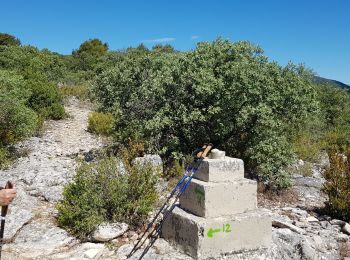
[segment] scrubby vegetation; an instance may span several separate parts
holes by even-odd
[[[27,85],[31,91],[31,95],[27,101],[28,106],[35,110],[38,114],[44,118],[49,118],[57,120],[63,118],[65,114],[64,109],[62,105],[62,98],[57,87],[53,83],[42,81],[36,80],[28,81]]]
[[[225,150],[231,156],[242,158],[251,177],[257,179],[272,191],[290,187],[291,176],[287,169],[297,158],[313,163],[325,152],[332,155],[333,165],[329,171],[337,171],[337,164],[333,154],[343,154],[350,149],[350,97],[347,91],[326,82],[316,85],[313,73],[304,67],[291,64],[283,66],[268,60],[262,49],[248,42],[233,42],[221,39],[199,43],[193,51],[179,52],[169,45],[156,45],[150,50],[142,44],[119,51],[110,51],[107,44],[98,39],[91,39],[84,42],[70,55],[62,55],[30,46],[23,46],[15,36],[0,33],[0,167],[7,165],[11,156],[8,148],[17,142],[36,133],[45,119],[60,119],[65,115],[62,103],[63,98],[72,95],[96,102],[97,111],[89,116],[89,131],[100,134],[113,136],[115,148],[132,141],[142,145],[145,152],[159,153],[166,163],[163,176],[169,178],[177,176],[190,153],[205,142],[212,142],[217,148]],[[114,159],[110,158],[103,162],[82,166],[74,185],[83,185],[86,176],[93,176],[104,167],[116,167]],[[72,231],[78,234],[82,231],[76,221],[87,212],[81,212],[70,219],[69,210],[76,210],[68,202],[75,196],[71,187],[66,189],[64,206],[67,218],[60,219],[62,224],[71,227],[76,224],[78,229]],[[92,223],[115,218],[99,213],[91,216]],[[117,172],[116,178],[124,183],[124,176]],[[304,168],[305,175],[312,174],[308,166]],[[339,181],[328,185],[340,185]],[[89,232],[93,225],[87,224]],[[84,220],[81,224],[91,220]]]
[[[114,119],[113,115],[110,113],[105,113],[93,112],[89,115],[88,122],[88,131],[98,134],[102,135],[106,135],[106,136],[111,134],[113,129],[115,120]]]
[[[67,185],[63,193],[64,199],[57,207],[59,212],[58,220],[61,226],[64,227],[82,239],[87,238],[90,233],[102,222],[125,222],[137,227],[144,222],[157,200],[158,196],[155,189],[155,185],[159,174],[151,165],[147,165],[132,164],[134,165],[123,164],[121,160],[111,157],[103,159],[97,163],[87,164],[83,164],[78,170],[73,182]]]
[[[311,162],[317,162],[325,152],[330,156],[335,153],[341,154],[350,149],[350,96],[347,91],[336,86],[330,85],[316,85],[317,93],[317,99],[319,108],[317,113],[314,114],[292,138],[293,149],[299,158]]]
[[[0,69],[0,167],[3,168],[8,166],[11,157],[9,151],[7,150],[8,146],[13,144],[16,142],[34,134],[37,128],[38,120],[38,116],[31,108],[27,106],[27,102],[31,94],[30,90],[26,88],[25,81],[22,76],[14,72],[3,70]]]
[[[29,46],[20,46],[20,41],[13,36],[11,37],[4,34],[0,34],[0,131],[0,148],[1,152],[0,159],[0,167],[8,166],[11,156],[8,147],[19,141],[36,133],[45,119],[61,119],[65,115],[61,97],[55,83],[64,73],[65,69],[59,55],[52,53],[47,50],[40,51],[36,48]]]
[[[149,50],[143,45],[129,49],[111,66],[107,66],[97,77],[92,90],[103,111],[112,114],[116,118],[114,135],[116,142],[123,143],[130,138],[134,140],[142,140],[152,152],[160,153],[164,159],[180,160],[204,142],[209,141],[229,154],[243,159],[252,177],[257,178],[273,189],[281,189],[290,186],[290,175],[286,167],[297,158],[309,161],[317,161],[322,151],[342,151],[349,146],[349,93],[333,85],[315,85],[313,73],[301,66],[296,66],[292,64],[282,67],[274,62],[269,62],[262,49],[247,42],[232,42],[219,39],[211,43],[199,43],[195,50],[185,53],[180,53],[170,49],[157,47]]]
[[[15,37],[15,36],[5,33],[0,33],[0,45],[11,46],[16,46],[21,44],[20,40]]]
[[[45,119],[52,119],[57,120],[65,117],[65,113],[63,105],[63,98],[69,95],[74,95],[81,99],[88,99],[90,95],[87,85],[104,67],[108,67],[113,62],[118,59],[119,54],[107,52],[108,46],[97,39],[90,40],[82,43],[78,50],[74,51],[72,55],[62,55],[51,52],[46,49],[40,50],[32,46],[22,46],[19,39],[14,36],[8,34],[0,33],[0,138],[0,148],[1,152],[0,157],[0,167],[8,165],[10,161],[9,145],[12,145],[18,141],[37,133]]]
[[[350,222],[350,150],[344,154],[333,153],[330,157],[330,161],[331,165],[324,175],[326,179],[326,183],[324,186],[324,190],[329,197],[327,204],[328,213],[336,218],[346,220],[344,221]]]
[[[100,74],[93,89],[103,109],[117,117],[116,127],[119,131],[118,141],[122,142],[129,138],[145,140],[152,149],[166,157],[177,158],[189,153],[206,141],[211,141],[218,147],[224,149],[230,154],[244,159],[251,173],[277,189],[289,186],[289,177],[285,169],[293,157],[291,146],[288,140],[289,127],[300,128],[307,118],[317,107],[315,91],[308,78],[308,72],[302,67],[290,65],[283,68],[275,63],[268,62],[261,49],[247,42],[233,43],[219,39],[211,43],[200,43],[192,53],[165,53],[145,52],[141,55],[136,56],[132,53],[123,56],[120,62],[110,69]]]
[[[60,87],[59,88],[60,94],[65,98],[73,96],[79,99],[80,100],[87,100],[90,98],[90,94],[88,86],[85,84],[82,84],[78,85],[64,85]]]

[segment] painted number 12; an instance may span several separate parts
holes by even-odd
[[[223,224],[222,229],[222,231],[227,233],[232,231],[231,230],[230,224]]]

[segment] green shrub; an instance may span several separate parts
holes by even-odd
[[[62,98],[57,87],[52,83],[34,80],[30,80],[32,81],[28,81],[28,86],[31,90],[31,95],[28,100],[28,105],[36,111],[45,118],[49,118],[57,120],[63,118],[65,114],[63,105],[62,104]]]
[[[344,220],[348,222],[350,221],[350,150],[344,156],[343,154],[333,153],[330,157],[330,168],[325,171],[324,176],[326,180],[323,190],[328,195],[329,199],[326,203],[326,207],[330,215]]]
[[[104,111],[110,112],[118,118],[115,128],[119,130],[116,135],[117,141],[124,142],[129,138],[145,141],[156,152],[165,157],[181,158],[206,142],[211,142],[217,147],[225,150],[229,155],[242,158],[246,163],[247,169],[252,175],[269,184],[273,188],[282,188],[290,185],[290,176],[284,169],[292,161],[293,153],[288,134],[291,125],[301,127],[309,114],[317,108],[314,89],[310,82],[309,72],[303,68],[289,64],[283,68],[264,57],[262,49],[247,42],[234,43],[220,39],[211,43],[199,43],[195,50],[187,53],[164,53],[144,51],[142,55],[136,55],[132,52],[126,53],[114,67],[101,73],[94,84],[93,90]]]
[[[40,78],[44,81],[51,81],[56,82],[64,80],[65,76],[67,73],[67,67],[65,66],[63,56],[51,52],[46,49],[40,50],[32,46],[0,46],[0,68],[11,70],[14,70],[18,72],[27,79]]]
[[[107,43],[103,43],[98,39],[91,39],[84,42],[80,45],[79,49],[73,51],[72,54],[73,59],[72,62],[73,68],[76,70],[84,71],[85,79],[92,79],[98,71],[101,65],[104,66],[105,61],[108,56],[108,47]]]
[[[350,124],[346,124],[344,125],[340,125],[332,127],[332,128],[324,133],[324,135],[321,140],[323,144],[323,147],[330,153],[334,152],[338,152],[342,153],[349,149],[350,149]]]
[[[14,146],[9,146],[5,147],[0,147],[0,169],[7,169],[15,159],[22,157],[26,157],[29,155],[30,149],[28,148],[18,148]]]
[[[14,36],[6,33],[0,33],[0,45],[13,46],[17,46],[21,44],[20,40]]]
[[[349,149],[350,149],[350,94],[345,90],[335,86],[331,85],[322,85],[318,87],[318,97],[325,126],[323,128],[323,133],[320,139],[322,143],[322,147],[330,153],[339,152],[341,153]]]
[[[77,57],[84,55],[99,56],[105,54],[108,50],[108,44],[106,43],[102,43],[102,41],[96,38],[94,39],[90,39],[84,42],[80,45],[79,49],[73,51],[73,56],[79,56]]]
[[[318,86],[317,85],[318,97],[323,116],[327,126],[331,128],[343,125],[350,125],[350,96],[348,91],[339,87],[332,85],[322,85]]]
[[[5,145],[12,144],[18,141],[30,136],[34,133],[37,128],[37,122],[38,118],[35,112],[25,106],[16,100],[7,100],[0,97],[0,136],[1,142]]]
[[[1,89],[0,95],[3,97],[7,96],[8,97],[13,98],[22,102],[26,102],[26,101],[31,94],[30,90],[26,87],[26,82],[23,77],[22,75],[15,71],[5,70],[0,69],[0,91]]]
[[[88,131],[98,134],[103,135],[110,135],[112,132],[114,125],[115,121],[113,115],[110,113],[108,113],[92,112],[89,116],[88,119]]]
[[[25,82],[22,77],[13,72],[0,70],[0,146],[4,146],[15,143],[17,141],[30,136],[34,133],[37,127],[37,121],[38,119],[36,113],[25,105],[30,94],[30,93],[25,87]]]
[[[65,110],[62,104],[60,103],[53,103],[48,109],[48,117],[55,120],[63,119],[65,116]]]
[[[185,170],[183,165],[178,161],[180,160],[174,160],[169,164],[171,165],[167,165],[166,171],[163,177],[167,178],[168,179],[174,178],[177,179],[183,175]]]
[[[0,169],[4,169],[7,168],[10,162],[8,151],[5,149],[0,147]]]
[[[313,138],[312,133],[311,133],[307,131],[304,132],[299,134],[293,141],[293,149],[298,156],[298,158],[303,160],[310,161],[316,161],[319,157],[320,152],[323,148],[322,142],[318,139]]]
[[[122,158],[124,166],[128,169],[132,167],[132,165],[134,158],[138,157],[142,157],[144,154],[146,149],[145,147],[145,143],[142,142],[129,139],[127,143],[125,144],[120,145],[117,150],[119,152],[117,153],[120,158]]]
[[[8,149],[9,145],[13,144],[18,141],[30,136],[34,134],[38,127],[38,118],[36,113],[25,105],[31,92],[25,88],[25,81],[17,72],[1,70],[0,68],[0,168],[5,168],[10,165],[10,163],[13,159]]]
[[[114,158],[106,158],[97,163],[84,164],[78,169],[77,173],[72,182],[66,186],[63,194],[64,198],[57,206],[59,213],[58,220],[60,225],[84,240],[101,222],[110,222],[121,221],[136,226],[143,224],[157,199],[157,194],[155,188],[155,184],[157,180],[157,176],[154,172],[154,168],[149,165],[141,166],[137,164],[127,168],[122,167],[121,160]]]
[[[7,146],[21,140],[34,134],[38,127],[38,118],[36,113],[24,104],[25,100],[22,100],[8,92],[3,92],[4,88],[1,87],[1,81],[0,84],[0,168],[6,168],[10,163],[12,159],[10,155],[7,150]]]
[[[292,133],[291,140],[294,150],[299,158],[309,161],[316,161],[322,151],[326,151],[330,154],[335,153],[343,153],[350,148],[350,94],[345,90],[333,85],[315,85],[314,87],[317,91],[317,100],[319,104],[319,110],[315,113],[309,116],[309,118],[302,127]]]
[[[1,151],[0,158],[0,166],[1,168],[19,155],[10,151],[11,145],[19,141],[38,133],[45,118],[60,119],[65,115],[60,96],[54,83],[49,83],[62,78],[65,71],[62,57],[47,50],[42,50],[29,46],[20,46],[16,39],[11,36],[6,35],[2,35],[5,41],[5,46],[0,44],[0,147]],[[7,41],[12,40],[12,44]]]

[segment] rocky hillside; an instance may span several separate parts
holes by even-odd
[[[350,86],[339,81],[335,80],[327,79],[322,77],[316,76],[314,78],[314,82],[318,84],[328,84],[337,86],[348,90],[349,92],[350,90]]]
[[[110,237],[111,241],[106,244],[79,241],[57,226],[55,203],[61,199],[63,187],[73,176],[78,163],[77,157],[83,158],[93,149],[97,149],[103,147],[103,141],[87,132],[87,117],[90,109],[80,105],[73,99],[65,108],[71,117],[60,121],[49,121],[45,123],[45,131],[41,137],[34,137],[18,145],[30,150],[28,157],[21,158],[8,170],[0,172],[0,183],[5,183],[8,179],[16,182],[18,190],[18,197],[10,206],[5,231],[5,237],[6,243],[3,247],[2,259],[125,259],[139,235],[133,231],[129,231],[122,225],[115,225],[102,230],[100,235],[105,237],[114,232]],[[273,218],[273,243],[270,248],[252,252],[243,252],[239,254],[218,257],[217,259],[339,259],[350,255],[350,224],[343,222],[322,214],[320,210],[327,198],[321,191],[324,180],[321,173],[328,162],[326,157],[321,163],[311,165],[311,176],[305,177],[301,173],[305,163],[300,161],[295,165],[294,188],[278,198],[264,194],[259,196],[259,203]],[[170,246],[166,241],[160,239],[144,259],[192,259]]]

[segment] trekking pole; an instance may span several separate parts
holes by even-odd
[[[0,258],[1,260],[1,255],[3,243],[4,232],[5,224],[5,219],[7,214],[8,206],[9,205],[6,205],[1,207],[1,220],[0,237]],[[12,189],[13,187],[12,183],[9,180],[6,184],[5,189]]]
[[[139,260],[141,260],[153,245],[159,236],[164,223],[167,218],[168,218],[175,207],[179,198],[183,193],[194,176],[198,169],[201,163],[207,155],[213,146],[210,143],[202,152],[197,154],[196,158],[194,160],[194,166],[191,174],[185,182],[176,196],[174,201],[171,205],[169,209],[158,224],[158,226],[154,229],[152,231],[146,238],[150,237],[150,240],[148,244],[144,250],[139,258]]]
[[[168,202],[173,198],[175,194],[180,188],[182,184],[188,176],[192,171],[192,170],[195,165],[195,160],[192,161],[192,162],[187,168],[183,176],[182,177],[168,196],[166,200],[155,216],[154,216],[152,220],[148,225],[146,229],[143,233],[141,237],[130,252],[127,257],[131,257],[145,242],[147,240],[148,236],[144,239],[144,238],[148,231],[152,228],[154,224],[157,220],[160,214],[167,210]],[[205,145],[200,149],[199,149],[195,152],[195,156],[196,156],[201,152],[202,152],[206,149],[207,145]]]

